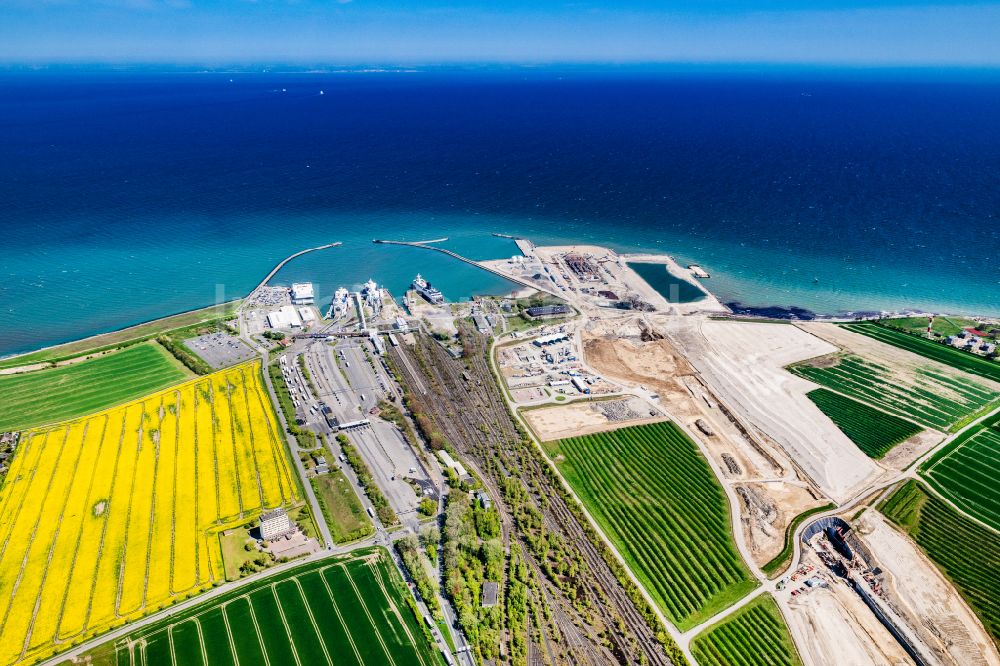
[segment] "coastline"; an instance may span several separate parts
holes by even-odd
[[[620,256],[629,262],[665,264],[669,272],[676,277],[690,281],[709,297],[731,311],[720,316],[736,319],[770,319],[776,321],[847,321],[885,317],[927,315],[965,317],[977,319],[992,319],[996,317],[987,314],[943,311],[930,312],[925,309],[904,307],[899,309],[885,310],[862,309],[827,312],[817,311],[791,303],[775,304],[757,304],[734,300],[723,300],[706,282],[717,278],[698,279],[690,269],[684,269],[673,254],[644,252],[623,252]],[[15,363],[23,361],[26,365],[38,363],[45,364],[55,359],[64,359],[93,352],[105,346],[112,346],[147,335],[141,332],[133,338],[112,339],[146,327],[154,328],[166,324],[173,319],[179,319],[221,308],[225,314],[225,307],[234,310],[244,299],[238,298],[219,304],[193,308],[150,319],[118,329],[109,330],[29,350],[0,356],[0,369],[15,367]],[[165,330],[197,323],[197,319],[150,332],[149,337]],[[725,275],[714,268],[709,272],[713,275]],[[523,293],[527,287],[523,285],[513,293]],[[511,290],[501,294],[488,294],[495,296],[510,295]],[[318,248],[311,248],[287,259]],[[582,241],[582,245],[592,245],[587,241]],[[72,346],[82,346],[74,351]],[[482,270],[489,270],[481,266],[476,266]],[[482,262],[499,261],[492,259]],[[109,338],[106,342],[100,338]]]
[[[129,333],[145,327],[155,327],[159,324],[165,324],[170,320],[183,318],[217,309],[221,310],[218,316],[224,316],[231,307],[233,312],[244,298],[238,298],[219,304],[195,308],[148,320],[118,329],[97,333],[79,338],[45,346],[25,352],[19,352],[0,356],[0,368],[12,367],[12,363],[37,354],[52,358],[30,359],[28,363],[41,363],[46,364],[52,360],[69,358],[93,352],[103,347],[112,346],[147,336],[152,336],[168,330],[194,324],[212,317],[202,317],[192,321],[145,333],[140,333],[134,337],[129,337],[119,340],[109,340],[105,342],[98,342],[93,346],[88,346],[77,351],[67,350],[64,356],[58,356],[60,349],[76,345],[85,345],[100,338],[109,338]]]

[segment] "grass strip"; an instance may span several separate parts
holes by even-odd
[[[809,509],[795,516],[785,530],[783,549],[771,560],[760,568],[769,578],[773,578],[785,569],[789,563],[794,550],[794,534],[800,524],[813,515],[835,508],[833,502]]]

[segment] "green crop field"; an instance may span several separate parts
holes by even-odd
[[[946,503],[928,493],[918,481],[909,480],[878,508],[889,518],[904,529],[953,583],[972,609],[977,614],[996,643],[1000,646],[1000,599],[996,592],[1000,587],[1000,535],[964,517]]]
[[[310,480],[331,534],[337,543],[352,541],[371,534],[374,530],[361,502],[343,472],[339,470],[333,470],[329,473],[316,476]]]
[[[958,317],[936,316],[933,321],[932,331],[943,336],[956,335],[966,328],[976,328],[977,322],[973,319]],[[917,316],[915,317],[896,317],[884,319],[878,323],[883,326],[895,328],[918,335],[925,334],[929,319],[925,316]]]
[[[734,542],[727,498],[711,470],[694,443],[671,421],[550,442],[546,446],[562,473],[665,614],[682,630],[695,626],[746,594],[756,585],[740,557]]]
[[[969,429],[921,466],[921,473],[936,490],[968,514],[1000,531],[1000,439],[1000,413]]]
[[[82,416],[156,391],[193,375],[156,342],[145,342],[108,355],[65,366],[20,374],[0,376],[0,431],[22,429]]]
[[[692,653],[700,666],[799,666],[801,661],[781,614],[773,598],[766,594],[762,594],[727,618],[698,634],[692,642]]]
[[[821,387],[806,394],[825,415],[829,417],[847,437],[852,440],[867,456],[880,460],[896,445],[922,431],[921,427],[909,421],[886,413]]]
[[[409,595],[384,550],[375,548],[343,559],[315,562],[271,576],[187,609],[88,652],[92,666],[242,666],[272,664],[294,666],[343,665],[440,666],[444,660],[427,639],[424,629],[402,595]]]
[[[944,432],[956,431],[972,420],[1000,404],[1000,395],[995,391],[972,380],[943,373],[932,367],[918,367],[912,372],[895,371],[872,360],[852,355],[833,357],[825,357],[789,366],[789,370],[816,383],[898,416]]]
[[[887,328],[874,323],[851,323],[842,325],[845,329],[858,333],[967,372],[1000,382],[1000,363],[986,359],[966,351],[947,346],[941,343]]]

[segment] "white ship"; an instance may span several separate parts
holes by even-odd
[[[437,305],[444,303],[444,297],[442,293],[428,282],[422,278],[419,272],[412,283],[412,288],[426,300],[431,303]]]

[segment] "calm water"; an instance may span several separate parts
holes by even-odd
[[[628,266],[634,270],[637,274],[666,299],[669,303],[689,303],[696,302],[705,298],[704,293],[695,285],[685,280],[675,277],[667,271],[664,265],[643,263],[629,263]]]
[[[592,242],[632,251],[662,251],[703,265],[714,276],[705,284],[722,298],[757,305],[797,305],[821,312],[913,308],[1000,314],[1000,84],[994,81],[807,74],[588,74],[541,71],[524,73],[304,74],[96,74],[10,73],[0,75],[0,224],[3,235],[0,289],[0,356],[77,338],[242,295],[280,258],[303,247],[338,240],[344,246],[308,256],[288,266],[278,280],[309,279],[324,293],[374,277],[398,295],[419,270],[453,299],[506,289],[502,281],[433,252],[373,245],[370,239],[450,237],[448,246],[475,258],[512,255],[514,243],[488,235],[494,231],[525,235],[538,243]]]

